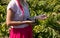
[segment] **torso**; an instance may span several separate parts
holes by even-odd
[[[15,4],[13,11],[14,9],[14,15],[13,20],[16,21],[23,21],[23,17],[24,17],[24,21],[25,20],[30,17],[29,10],[27,6],[28,5],[25,5],[23,6],[24,10],[24,16],[22,17],[21,9],[19,9],[19,8],[16,4],[15,2],[14,6]],[[21,24],[23,25],[11,26],[13,28],[23,28],[29,26],[28,24]]]

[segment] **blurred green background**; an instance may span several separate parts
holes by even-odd
[[[31,17],[36,16],[41,14],[45,14],[49,17],[47,19],[43,20],[36,20],[36,23],[33,27],[33,31],[34,35],[32,36],[35,38],[60,38],[60,0],[27,0],[27,1],[29,5],[30,13]],[[0,0],[0,38],[8,38],[9,36],[9,29],[8,31],[9,28],[6,24],[6,12],[7,6],[10,0]]]

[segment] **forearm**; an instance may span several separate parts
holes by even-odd
[[[10,21],[10,23],[9,21],[7,25],[9,25],[12,26],[10,25],[14,26],[15,24],[15,26],[23,24],[32,24],[34,22],[32,21]]]
[[[9,21],[7,25],[12,25],[12,26],[16,25],[20,25],[24,23],[20,21],[10,21],[10,23]]]

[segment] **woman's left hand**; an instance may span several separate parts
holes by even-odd
[[[41,15],[34,17],[37,19],[44,20],[48,17],[44,14],[42,15]]]

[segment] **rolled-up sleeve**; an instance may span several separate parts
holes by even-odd
[[[7,7],[7,11],[8,9],[12,9],[14,12],[15,8],[15,2],[14,1],[10,1]]]

